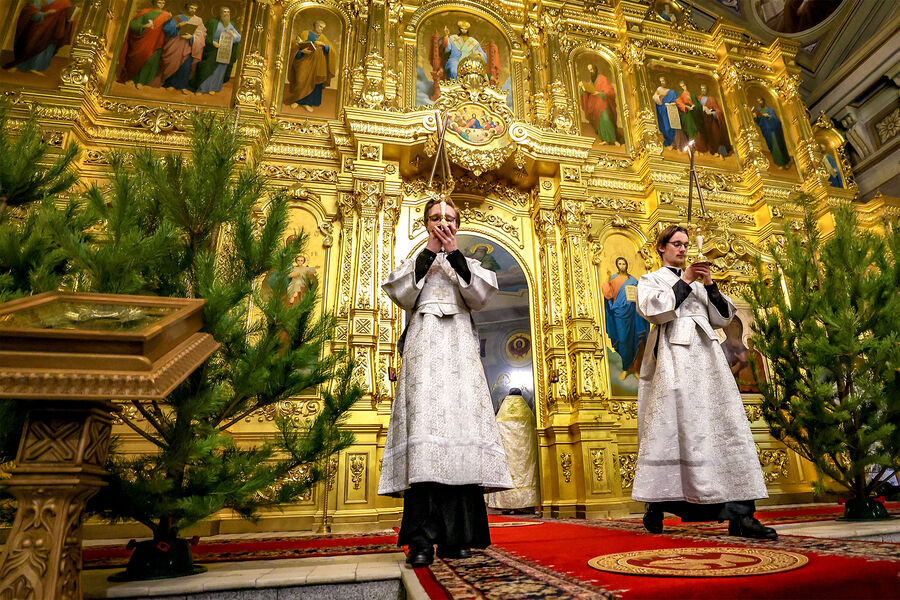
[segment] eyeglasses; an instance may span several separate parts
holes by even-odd
[[[436,223],[442,220],[443,217],[439,214],[435,214],[427,217],[427,220]],[[446,219],[449,221],[454,221],[455,223],[455,216],[450,216]]]
[[[686,242],[667,242],[667,243],[672,245],[676,248],[680,249],[683,248],[687,249],[691,247],[690,243]]]

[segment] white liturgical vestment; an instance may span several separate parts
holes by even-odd
[[[641,370],[638,397],[638,435],[639,447],[632,499],[645,502],[684,501],[701,504],[760,499],[768,496],[754,442],[738,388],[714,329],[726,326],[736,313],[733,303],[723,294],[729,314],[724,318],[710,302],[704,285],[697,280],[691,284],[692,291],[677,309],[673,287],[681,277],[664,267],[640,278],[637,288],[637,309],[642,316],[654,325],[649,335]]]
[[[496,275],[472,259],[466,259],[472,277],[467,285],[449,264],[444,253],[439,253],[425,276],[415,282],[415,259],[406,260],[391,273],[382,287],[388,296],[404,310],[411,311],[384,453],[378,494],[398,495],[412,483],[433,482],[450,485],[478,484],[489,491],[514,488],[494,415],[492,401],[481,362],[478,336],[470,312],[483,309],[498,290]]]

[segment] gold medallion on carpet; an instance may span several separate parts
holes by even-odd
[[[651,576],[674,577],[726,577],[760,575],[775,573],[797,569],[807,564],[808,558],[801,554],[779,550],[739,547],[712,547],[710,548],[678,548],[635,551],[597,556],[588,561],[589,566],[599,570],[617,573]]]

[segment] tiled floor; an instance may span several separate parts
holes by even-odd
[[[414,600],[428,599],[413,571],[404,564],[405,555],[399,552],[377,554],[225,563],[210,563],[206,573],[169,580],[113,583],[107,581],[108,576],[122,569],[87,570],[83,574],[84,600],[107,598],[149,598],[169,596],[180,596],[225,590],[259,590],[328,584],[347,584],[393,580],[402,582],[407,598]]]
[[[824,538],[848,539],[883,542],[900,542],[900,519],[891,519],[893,520],[870,522],[857,522],[829,520],[825,521],[798,523],[789,523],[773,526],[780,534]]]

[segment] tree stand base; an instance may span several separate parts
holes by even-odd
[[[191,548],[188,540],[178,538],[173,540],[150,540],[137,543],[130,543],[134,550],[125,571],[114,574],[107,579],[114,582],[166,579],[187,576],[206,572],[206,567],[193,564]]]
[[[852,498],[847,500],[843,520],[863,521],[866,520],[881,520],[890,519],[891,517],[884,505],[880,501],[870,498]]]

